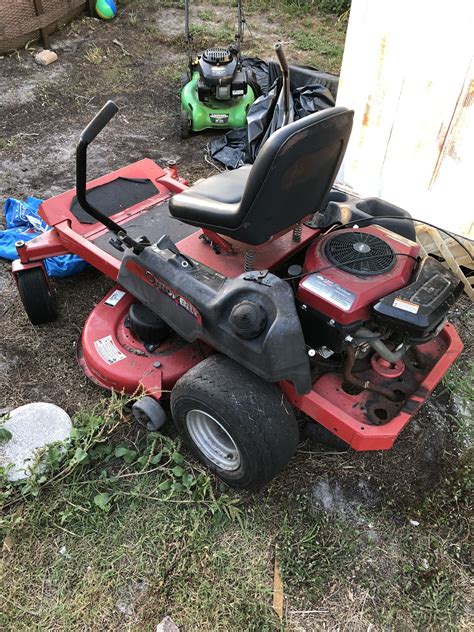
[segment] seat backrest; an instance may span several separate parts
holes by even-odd
[[[275,234],[290,227],[307,215],[320,209],[333,184],[346,150],[352,127],[353,111],[339,106],[321,111],[294,122],[278,130],[266,141],[251,169],[240,204],[239,214],[242,219],[239,229],[239,240],[252,245],[262,244]]]

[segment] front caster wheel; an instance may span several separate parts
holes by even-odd
[[[133,403],[131,411],[132,415],[136,422],[149,431],[157,431],[163,426],[166,420],[166,414],[160,403],[151,397],[147,396]]]
[[[20,297],[26,312],[32,324],[37,325],[43,324],[54,321],[57,317],[53,296],[44,271],[42,267],[36,267],[17,272],[16,279],[17,285]]]
[[[194,455],[227,484],[244,489],[256,489],[266,484],[282,471],[296,450],[298,442],[298,428],[292,409],[277,386],[261,379],[225,356],[213,355],[189,370],[176,384],[171,394],[171,407],[174,421],[185,442]]]

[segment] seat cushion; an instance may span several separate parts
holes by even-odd
[[[238,213],[241,200],[252,165],[246,165],[235,170],[223,172],[207,179],[174,196],[170,201],[169,208],[172,216],[183,221],[198,225],[202,224],[226,228],[236,228],[240,222]]]

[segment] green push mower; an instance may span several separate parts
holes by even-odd
[[[241,49],[245,20],[243,16],[241,0],[237,2],[238,30],[234,42],[227,48],[219,47],[207,49],[197,56],[192,51],[192,35],[190,28],[189,0],[185,0],[185,32],[189,53],[189,69],[183,80],[181,94],[180,132],[182,138],[187,138],[192,131],[197,132],[207,129],[237,129],[246,126],[248,109],[255,99],[255,94],[249,82],[249,76],[241,61]]]

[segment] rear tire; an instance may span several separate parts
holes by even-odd
[[[52,293],[44,272],[42,268],[38,267],[28,269],[18,272],[16,278],[19,294],[26,312],[32,324],[37,325],[48,323],[53,321],[57,318],[57,314]]]
[[[186,139],[189,137],[191,130],[191,122],[188,116],[185,112],[181,111],[180,114],[180,136],[182,139]]]
[[[171,408],[175,424],[191,452],[222,480],[231,486],[251,490],[265,485],[283,470],[295,452],[298,444],[298,427],[292,409],[277,386],[261,379],[223,355],[213,355],[189,370],[176,384],[171,394]]]

